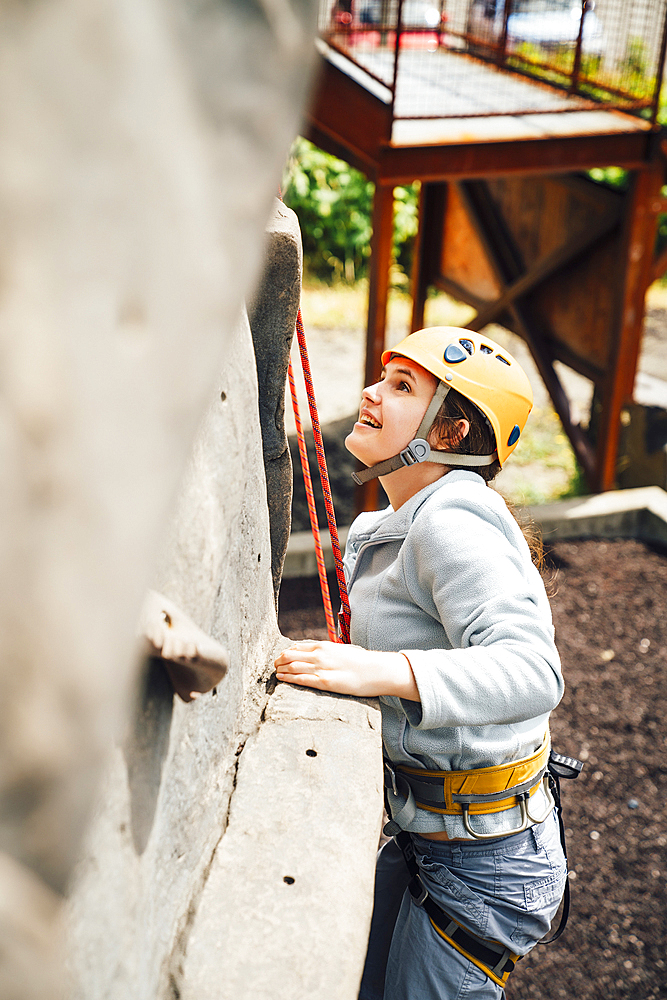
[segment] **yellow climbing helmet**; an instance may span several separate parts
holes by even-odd
[[[416,362],[443,382],[471,401],[484,413],[491,425],[495,436],[498,460],[502,466],[516,445],[533,405],[532,388],[524,371],[510,353],[485,335],[456,327],[431,327],[413,333],[382,355],[382,363],[386,364],[393,355],[403,356]]]
[[[453,468],[486,468],[498,459],[501,467],[518,442],[533,404],[532,390],[526,374],[515,359],[504,349],[484,335],[456,327],[432,327],[415,332],[382,355],[383,366],[395,355],[411,359],[433,374],[439,380],[434,394],[414,438],[400,453],[362,471],[352,473],[353,479],[360,484],[416,463],[433,462]],[[489,455],[472,455],[432,448],[427,437],[450,387],[455,389],[479,408],[489,422],[495,438],[496,450]]]

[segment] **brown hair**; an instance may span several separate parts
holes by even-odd
[[[476,405],[451,387],[434,420],[431,430],[436,446],[446,444],[459,454],[480,455],[492,454],[496,449],[496,441],[493,429],[488,419]],[[533,562],[539,570],[544,562],[544,551],[540,532],[525,511],[519,511],[512,502],[503,497],[510,512],[517,522],[528,544]],[[483,478],[486,483],[490,484],[502,469],[500,463],[497,459],[489,465],[471,469]],[[453,442],[456,438],[456,425],[462,418],[469,423],[469,433],[454,446]]]
[[[452,449],[461,454],[472,455],[484,455],[493,453],[496,449],[495,434],[488,419],[476,405],[453,388],[450,388],[434,420],[431,431],[437,443],[449,444]],[[497,460],[487,466],[479,467],[473,469],[488,483],[492,482],[500,471],[501,463]],[[462,419],[466,420],[470,427],[468,434],[454,446],[456,423]]]

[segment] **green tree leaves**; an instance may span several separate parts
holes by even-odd
[[[372,233],[371,218],[374,185],[362,174],[343,161],[324,152],[300,136],[293,144],[283,177],[284,201],[298,216],[302,231],[306,274],[324,281],[343,280],[352,283],[366,274]],[[402,272],[408,273],[411,262],[412,247],[417,229],[417,187],[413,186],[395,188],[394,258]]]

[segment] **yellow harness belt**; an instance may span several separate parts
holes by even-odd
[[[501,765],[464,771],[431,771],[385,762],[385,786],[395,797],[391,807],[395,824],[401,816],[407,826],[417,808],[440,814],[462,816],[466,832],[475,839],[486,839],[499,834],[483,834],[474,830],[471,825],[469,816],[501,812],[519,805],[521,813],[520,825],[506,834],[521,832],[531,822],[542,823],[554,805],[547,778],[547,769],[550,751],[550,738],[548,730],[541,747],[531,756]],[[545,790],[549,804],[547,812],[541,817],[530,816],[529,799],[542,784]]]

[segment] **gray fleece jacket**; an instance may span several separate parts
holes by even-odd
[[[474,473],[456,469],[418,493],[400,508],[361,514],[350,528],[345,555],[345,568],[350,594],[352,642],[367,649],[404,652],[411,664],[422,702],[418,703],[391,697],[380,698],[385,754],[394,762],[435,770],[464,770],[501,764],[530,755],[541,746],[550,713],[562,697],[563,685],[548,599],[520,529],[501,496]],[[461,819],[420,810],[406,828],[416,832],[446,831],[450,837],[467,837]],[[476,830],[500,835],[518,826],[520,810],[513,808],[500,813],[474,817]],[[541,818],[549,803],[541,791],[531,798],[531,815]]]

